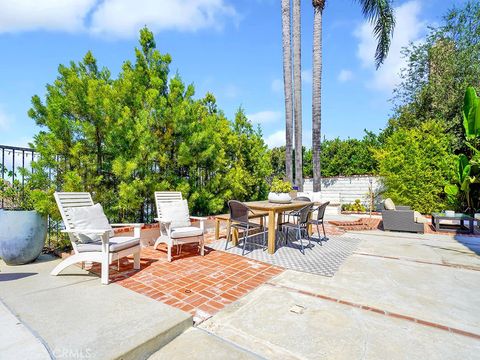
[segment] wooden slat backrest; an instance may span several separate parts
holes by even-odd
[[[92,198],[90,194],[86,192],[55,192],[54,195],[57,205],[59,209],[66,229],[69,230],[73,229],[74,227],[71,223],[69,214],[67,209],[77,207],[93,206],[94,204]]]
[[[159,204],[163,202],[170,202],[175,201],[182,200],[182,194],[181,192],[171,191],[164,191],[162,192],[155,192],[155,200],[157,212],[157,217],[160,218],[162,217]]]

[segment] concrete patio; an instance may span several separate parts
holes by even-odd
[[[358,249],[331,278],[287,270],[199,326],[220,337],[236,343],[265,358],[300,359],[350,359],[354,358],[375,359],[477,359],[480,348],[480,316],[477,310],[480,306],[480,258],[475,252],[480,243],[478,238],[461,237],[462,244],[451,236],[386,233],[379,231],[344,234],[362,239]]]
[[[97,276],[74,266],[64,276],[52,277],[47,274],[59,260],[44,256],[32,264],[19,267],[8,267],[0,262],[0,333],[5,334],[0,341],[0,353],[9,354],[9,358],[70,359],[88,355],[92,358],[112,359],[117,358],[188,359],[280,359],[385,359],[476,359],[480,350],[480,256],[480,239],[474,236],[425,235],[376,231],[348,232],[340,236],[359,239],[361,243],[332,278],[290,270],[274,273],[224,303],[212,317],[193,328],[192,315],[163,303],[164,296],[155,296],[157,278],[170,269],[169,277],[176,273],[186,281],[182,266],[194,277],[197,285],[192,284],[188,289],[193,289],[212,274],[223,274],[219,281],[234,280],[236,265],[241,274],[256,277],[257,262],[219,251],[211,251],[202,259],[190,251],[170,264],[158,258],[153,266],[143,267],[141,272],[112,273],[114,283],[102,287]],[[118,285],[129,281],[126,274],[144,283],[141,287]],[[191,273],[196,263],[202,266],[202,274]],[[145,253],[150,260],[155,254],[149,248]],[[153,290],[145,292],[146,283]],[[233,260],[238,258],[243,261],[237,264]],[[226,268],[230,269],[226,278],[224,273]]]

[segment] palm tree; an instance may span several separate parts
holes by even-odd
[[[321,187],[321,166],[320,162],[321,140],[321,90],[322,68],[322,18],[325,5],[325,0],[312,0],[314,11],[313,45],[312,88],[312,145],[313,177],[313,191],[320,191]],[[384,61],[387,55],[390,45],[395,22],[390,0],[357,0],[362,7],[362,13],[374,26],[373,33],[378,42],[375,55],[375,60],[377,69]]]
[[[292,60],[291,37],[291,25],[290,4],[290,0],[282,0],[282,26],[283,48],[283,73],[284,83],[285,105],[286,133],[285,163],[286,175],[287,180],[293,183],[292,154],[293,124],[293,116],[292,71]]]
[[[303,182],[302,149],[302,115],[301,80],[301,28],[300,5],[300,0],[293,0],[293,5],[292,9],[293,17],[293,67],[294,89],[294,119],[295,141],[295,183],[299,191],[303,191]]]

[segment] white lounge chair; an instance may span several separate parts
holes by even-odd
[[[102,284],[108,284],[109,280],[109,265],[119,259],[133,254],[134,258],[134,269],[140,269],[140,232],[143,224],[109,224],[100,206],[94,204],[90,194],[83,192],[55,192],[54,196],[64,223],[65,229],[61,232],[68,233],[73,248],[74,254],[65,259],[51,271],[51,275],[57,276],[62,270],[71,265],[82,262],[97,262],[101,263],[101,280]],[[134,227],[134,236],[112,236],[113,232],[112,227],[128,227]],[[85,216],[81,220],[78,214],[80,210]]]
[[[181,192],[167,191],[169,192],[155,192],[155,200],[157,211],[157,218],[154,219],[159,222],[160,234],[154,245],[155,250],[162,242],[167,244],[168,261],[171,262],[171,250],[174,245],[179,246],[186,243],[199,243],[200,254],[204,256],[204,222],[207,218],[190,216],[188,212],[188,205],[182,198]],[[196,220],[200,221],[200,227],[191,226],[190,220]]]

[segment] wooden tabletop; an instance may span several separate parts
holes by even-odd
[[[255,210],[273,211],[278,212],[299,209],[310,204],[314,205],[314,202],[302,201],[293,200],[292,202],[287,204],[273,203],[267,200],[263,201],[259,201],[245,202],[246,205]]]

